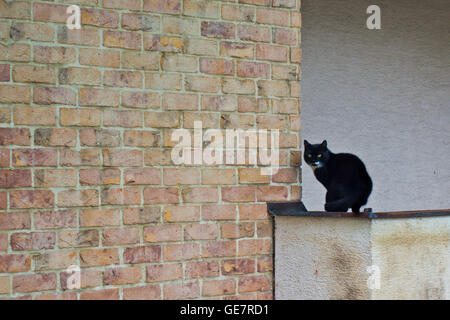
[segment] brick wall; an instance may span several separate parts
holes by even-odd
[[[57,299],[178,299],[183,298],[272,299],[272,254],[271,225],[266,212],[266,201],[300,199],[299,169],[300,84],[300,0],[241,0],[219,1],[171,0],[102,0],[0,1],[0,298]],[[231,129],[267,128],[280,130],[280,170],[275,176],[261,176],[258,168],[248,165],[185,166],[173,164],[170,155],[172,146],[171,133],[178,128],[193,129],[194,120],[202,120],[204,128]],[[66,28],[66,7],[71,4],[79,4],[82,15],[80,31]],[[67,268],[72,265],[81,266],[81,289],[69,289]]]

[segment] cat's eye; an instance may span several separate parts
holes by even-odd
[[[308,158],[311,158],[313,156],[310,154],[308,154]]]
[[[322,157],[322,154],[318,154],[317,157],[320,158]]]

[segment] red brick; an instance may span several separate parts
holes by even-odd
[[[51,107],[39,107],[19,106],[15,106],[13,113],[14,125],[33,125],[52,126],[56,125],[56,110]]]
[[[161,218],[161,211],[159,207],[142,207],[138,208],[128,208],[123,210],[123,223],[127,225],[155,223],[160,222]]]
[[[43,67],[23,65],[16,65],[13,69],[12,74],[14,82],[37,83],[45,83],[56,84],[56,73],[54,68],[48,67]]]
[[[107,268],[104,273],[104,281],[103,279],[105,285],[117,285],[132,284],[140,282],[142,277],[142,271],[140,267],[123,267],[119,268]]]
[[[210,241],[202,243],[202,257],[206,258],[215,257],[228,257],[235,256],[236,254],[236,241]]]
[[[255,255],[270,254],[272,253],[271,246],[271,239],[247,239],[243,240],[239,240],[238,255],[239,256],[248,256]]]
[[[98,66],[116,68],[120,67],[120,52],[115,50],[105,49],[83,48],[79,48],[79,62],[81,65]]]
[[[137,188],[110,188],[102,191],[102,205],[136,205],[141,203],[141,191]]]
[[[8,273],[23,272],[30,271],[31,261],[30,257],[28,255],[16,254],[8,254],[4,255],[0,255],[0,273]]]
[[[200,248],[199,244],[195,243],[184,243],[180,244],[168,244],[163,247],[163,253],[164,261],[170,261],[187,260],[196,259],[200,257]]]
[[[50,251],[33,255],[34,267],[35,270],[40,271],[45,270],[64,269],[76,264],[78,259],[78,253],[74,250],[61,250],[57,251]]]
[[[230,94],[254,94],[255,92],[255,84],[253,80],[243,80],[231,78],[223,78],[222,81],[222,89],[223,93]]]
[[[182,241],[182,226],[175,224],[168,224],[170,225],[149,226],[144,228],[143,235],[144,241],[149,242],[161,242]]]
[[[160,261],[161,257],[161,250],[160,246],[153,245],[155,246],[144,246],[125,248],[124,250],[123,257],[124,263],[128,264],[147,263],[156,262]]]
[[[9,82],[10,80],[10,65],[8,64],[0,64],[0,82]]]
[[[262,6],[270,6],[271,2],[271,0],[238,0],[239,3],[246,4]]]
[[[31,171],[29,170],[20,170],[15,169],[17,170],[0,170],[0,188],[11,188],[30,187],[31,185]]]
[[[235,111],[237,106],[237,100],[235,96],[227,95],[226,96],[220,95],[216,96],[212,95],[203,95],[201,101],[202,106],[202,110],[217,111]]]
[[[55,290],[57,285],[57,278],[55,273],[51,273],[47,274],[31,274],[14,276],[13,281],[13,292],[16,293],[33,292],[40,291]]]
[[[234,279],[225,279],[221,280],[217,280],[203,281],[202,291],[202,295],[205,296],[218,296],[223,295],[234,294],[236,291],[236,283]]]
[[[135,131],[124,131],[124,145],[128,146],[141,147],[158,147],[161,143],[161,139],[159,131],[139,131],[133,130]]]
[[[101,85],[101,73],[99,70],[88,68],[84,68],[72,67],[70,68],[63,68],[59,69],[58,79],[60,84],[81,85]]]
[[[224,22],[214,22],[202,21],[201,26],[201,35],[203,36],[216,38],[223,39],[231,39],[235,38],[235,28],[233,24]]]
[[[25,209],[36,208],[50,208],[54,206],[54,195],[52,191],[46,190],[15,190],[10,192],[10,208],[14,208],[17,209],[21,208]]]
[[[65,23],[67,18],[66,9],[67,11],[67,6],[50,4],[42,3],[33,3],[33,15],[34,21],[51,22],[61,23]]]
[[[126,300],[157,300],[161,299],[161,291],[160,286],[156,285],[154,286],[144,286],[138,287],[124,288],[123,291],[123,299]]]
[[[100,35],[99,30],[91,28],[72,29],[72,31],[65,26],[59,26],[57,33],[57,38],[59,43],[64,43],[77,45],[88,46],[92,46],[99,47],[100,43],[101,36]]]
[[[125,184],[130,185],[140,185],[157,184],[161,184],[161,174],[160,169],[154,168],[141,168],[137,169],[128,169],[124,171],[124,180]]]
[[[137,150],[117,149],[102,149],[103,156],[104,166],[125,167],[130,167],[141,166],[143,161],[142,156],[142,151]]]
[[[8,85],[0,85],[0,103],[29,103],[31,100],[31,88],[30,88],[26,86]]]
[[[122,13],[122,28],[129,30],[138,31],[140,30],[148,32],[160,32],[160,18],[157,16],[141,14],[129,13]]]
[[[50,249],[54,248],[56,240],[56,234],[53,232],[33,232],[31,233],[13,233],[10,239],[10,243],[12,250],[17,251],[26,251],[24,250],[32,251],[46,249]]]
[[[258,201],[283,201],[287,200],[288,194],[287,188],[284,186],[258,186],[257,193],[257,197]]]
[[[103,246],[112,246],[128,244],[134,244],[140,242],[139,229],[137,228],[110,228],[108,229],[104,229],[102,233],[102,242]]]
[[[120,226],[120,211],[113,209],[88,209],[86,210],[82,210],[79,214],[80,223],[80,227],[89,227],[110,226]]]
[[[302,49],[298,48],[291,48],[290,53],[290,59],[291,63],[295,63],[300,64],[302,61]]]
[[[275,43],[295,46],[297,43],[297,32],[296,30],[284,29],[274,29],[273,34],[273,38]]]
[[[185,268],[185,277],[188,279],[199,278],[203,278],[218,277],[220,272],[219,269],[219,263],[216,261],[198,261],[194,262],[187,262]]]
[[[72,150],[68,149],[64,149],[60,151],[60,162],[61,166],[97,166],[101,164],[100,157],[100,151],[95,149],[83,149],[79,151]]]
[[[118,248],[111,248],[109,249],[85,249],[80,251],[80,257],[81,267],[104,266],[104,265],[119,264],[120,259],[119,258]]]
[[[122,31],[116,31],[105,30],[103,33],[103,45],[107,47],[114,47],[119,48],[128,49],[141,50],[141,36],[139,33]]]
[[[13,166],[18,167],[23,167],[21,166],[29,167],[52,166],[57,166],[57,151],[49,149],[14,149],[12,152],[12,158]]]
[[[183,72],[189,73],[190,72],[197,72],[197,59],[194,57],[182,55],[168,54],[162,57],[161,62],[161,66],[162,70],[166,71]]]
[[[223,275],[237,275],[250,274],[255,272],[255,260],[253,259],[243,258],[241,259],[237,259],[223,260],[221,266],[221,271]]]
[[[35,169],[34,172],[34,186],[41,188],[46,187],[44,188],[53,187],[75,187],[77,183],[77,174],[76,170],[72,169]]]
[[[61,293],[54,293],[40,294],[35,297],[34,300],[77,300],[77,293],[75,292],[65,292]]]
[[[34,144],[42,146],[75,146],[77,142],[77,134],[76,130],[70,129],[66,129],[58,128],[50,129],[44,128],[46,129],[36,129],[34,135]]]
[[[2,233],[4,234],[0,234],[0,252],[7,252],[8,248],[8,234],[6,233]]]
[[[74,48],[58,46],[59,47],[35,46],[33,46],[33,57],[35,62],[47,64],[68,64],[76,62],[76,49]],[[84,50],[83,48],[79,50]]]
[[[270,103],[269,99],[259,98],[257,99],[252,97],[240,96],[238,99],[238,111],[241,112],[245,112],[258,113],[267,112],[269,109]]]
[[[198,169],[192,168],[164,168],[164,172],[163,177],[165,185],[179,185],[200,184],[200,173]]]
[[[255,8],[253,7],[249,7],[233,5],[224,4],[223,6],[222,4],[222,18],[226,20],[240,21],[247,22],[252,22],[254,21],[255,13]]]
[[[239,61],[237,65],[237,73],[239,77],[261,78],[269,78],[270,76],[270,65],[265,63],[258,63],[246,61]]]
[[[58,239],[59,248],[71,248],[90,247],[94,247],[99,245],[99,235],[98,230],[82,230],[78,231],[67,230],[59,232]]]
[[[299,175],[296,168],[280,168],[276,174],[272,176],[272,180],[273,182],[284,183],[296,183]]]
[[[156,187],[152,188],[144,188],[144,204],[170,204],[179,203],[179,196],[177,188],[171,188]]]
[[[210,240],[217,239],[218,235],[218,228],[216,224],[192,224],[184,227],[184,239],[187,240]]]
[[[82,146],[101,147],[116,147],[120,145],[120,133],[118,130],[98,129],[81,129],[80,132],[80,142]]]
[[[239,214],[240,220],[256,220],[267,219],[268,217],[267,205],[265,204],[249,204],[247,205],[239,205]]]
[[[286,62],[288,58],[288,49],[285,47],[280,46],[268,45],[258,44],[256,47],[256,59],[261,60],[266,60],[278,62]]]
[[[271,35],[270,28],[266,27],[250,25],[239,25],[237,31],[238,38],[241,40],[247,41],[262,42],[270,42],[271,40]]]
[[[33,217],[34,225],[35,229],[52,229],[69,228],[73,228],[77,226],[77,215],[75,211],[69,210],[61,210],[59,211],[53,211],[35,212]]]
[[[12,2],[2,2],[0,5],[0,17],[5,18],[22,19],[26,20],[30,20],[31,18],[31,4],[27,2],[23,1],[16,1]]]
[[[289,26],[290,17],[289,15],[289,11],[273,9],[262,8],[258,8],[256,12],[256,21],[257,23],[274,25],[283,26]]]
[[[200,221],[200,206],[165,206],[163,210],[164,218],[165,222],[185,222]]]
[[[0,279],[0,294],[10,294],[10,278],[7,276],[1,276]]]
[[[122,105],[126,107],[135,108],[149,108],[156,109],[160,107],[160,98],[157,93],[141,92],[136,92],[126,91],[122,93]]]
[[[81,292],[80,295],[80,300],[120,300],[119,289],[103,289],[105,290],[85,291]]]
[[[230,60],[219,59],[215,58],[200,58],[200,72],[205,73],[211,74],[232,75],[234,74],[234,62]]]
[[[180,74],[162,73],[145,73],[146,81],[146,89],[163,90],[182,90],[182,77]]]
[[[187,202],[217,202],[218,200],[218,192],[217,188],[213,187],[194,187],[192,188],[187,188],[182,190],[182,196],[184,201]]]
[[[26,212],[1,212],[0,215],[0,230],[7,230],[26,229],[30,229],[31,225],[30,213]]]
[[[103,0],[102,4],[104,8],[119,9],[136,10],[140,10],[141,5],[141,1],[139,0],[128,0],[124,2],[123,0]]]
[[[3,210],[7,209],[7,203],[8,199],[7,201],[8,195],[7,197],[7,192],[0,192],[0,209]]]
[[[248,237],[253,237],[255,232],[255,224],[252,222],[242,222],[240,223],[223,223],[221,226],[221,238],[224,239],[234,239]]]
[[[270,279],[266,276],[249,276],[245,277],[239,278],[238,283],[238,289],[239,293],[249,292],[266,291],[270,290],[271,286],[271,282]]]
[[[156,12],[157,13],[178,14],[181,12],[181,3],[180,5],[181,0],[144,0],[143,7],[144,11]]]
[[[142,88],[143,78],[141,72],[123,71],[107,70],[104,71],[103,82],[105,86],[114,87],[140,88]]]
[[[213,77],[203,76],[186,76],[185,79],[185,90],[189,91],[200,92],[205,92],[216,93],[218,92],[220,88],[220,84],[219,79]]]
[[[234,187],[223,187],[222,190],[222,201],[238,202],[242,202],[255,201],[255,187],[251,186],[247,187],[248,186],[238,186]]]
[[[261,273],[266,272],[272,272],[273,270],[273,261],[272,257],[259,257],[257,263],[257,271]]]
[[[164,285],[163,294],[165,299],[169,300],[190,299],[199,297],[200,293],[200,288],[198,282],[190,282],[192,283],[169,284]]]
[[[76,101],[76,96],[73,90],[68,88],[56,87],[35,87],[33,90],[34,99],[32,100],[37,104],[58,104],[71,105],[75,105]]]
[[[99,205],[98,196],[98,191],[91,189],[84,189],[80,190],[72,190],[60,191],[58,194],[58,207],[82,207],[97,206]]]
[[[135,110],[112,110],[106,109],[103,113],[103,125],[109,127],[113,126],[114,127],[124,127],[129,128],[142,127],[142,112]]]
[[[183,271],[182,264],[162,264],[158,265],[151,265],[146,267],[146,282],[152,282],[169,281],[181,279],[183,276]]]
[[[117,28],[119,21],[119,14],[115,11],[95,9],[81,9],[81,23],[84,27],[84,25],[88,25],[105,28]]]
[[[148,51],[155,51],[166,52],[181,53],[185,51],[185,41],[183,38],[175,36],[164,36],[157,34],[144,34],[144,49]],[[186,58],[182,61],[187,61],[188,57],[183,57]]]
[[[235,205],[203,205],[202,208],[202,220],[235,220],[236,218],[236,209]]]

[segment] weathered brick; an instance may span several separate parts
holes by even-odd
[[[0,279],[0,294],[9,294],[10,292],[10,278],[7,276],[1,276]]]
[[[134,32],[120,31],[105,30],[103,33],[103,45],[108,47],[139,50],[141,47],[141,34]]]
[[[10,243],[12,250],[17,251],[33,251],[45,249],[50,249],[54,248],[56,239],[56,234],[53,232],[33,232],[31,233],[13,233],[10,239]]]
[[[83,126],[81,127],[100,126],[101,124],[102,113],[100,110],[85,108],[60,108],[60,118],[59,116],[61,126]],[[81,133],[80,136],[81,139]]]
[[[0,188],[14,188],[27,187],[31,187],[31,171],[29,170],[15,169],[17,170],[0,170]]]
[[[97,166],[101,164],[100,157],[100,151],[95,149],[83,149],[78,152],[73,150],[68,149],[64,149],[60,151],[60,158],[61,166]]]
[[[15,125],[33,125],[52,126],[56,125],[56,112],[55,108],[49,107],[38,107],[20,106],[16,106],[13,111],[13,117]]]
[[[27,2],[23,1],[16,1],[12,2],[1,2],[0,5],[0,17],[5,18],[7,18],[29,20],[31,19],[31,4]]]
[[[273,32],[273,38],[275,43],[287,45],[291,45],[295,46],[297,43],[297,33],[295,30],[285,29],[274,29]]]
[[[161,250],[160,246],[153,245],[151,246],[137,246],[124,249],[123,257],[124,263],[130,264],[158,262],[161,258]]]
[[[41,167],[49,167],[57,165],[57,151],[50,149],[14,149],[12,152],[12,163],[14,167],[34,167],[32,166]]]
[[[226,257],[235,256],[236,254],[236,241],[210,241],[206,242],[202,242],[202,257],[206,258],[213,257]]]
[[[288,192],[287,188],[284,186],[258,186],[257,191],[257,197],[258,201],[285,201],[287,200]]]
[[[189,225],[184,226],[184,239],[187,240],[212,240],[217,239],[218,235],[218,228],[216,224],[193,224]]]
[[[136,287],[124,288],[123,291],[123,299],[126,300],[154,300],[161,299],[161,290],[159,286],[157,285],[153,285],[155,286],[144,286]]]
[[[253,222],[243,222],[239,223],[223,223],[221,226],[221,238],[224,239],[233,239],[249,237],[253,237],[253,236],[255,232],[255,226]]]
[[[200,58],[200,72],[205,73],[211,74],[232,75],[234,74],[234,62],[230,60],[221,59],[213,58]]]
[[[101,85],[101,72],[98,70],[87,68],[69,67],[71,68],[65,68],[59,69],[58,79],[60,84],[81,85]]]
[[[200,221],[200,206],[165,206],[163,210],[164,218],[165,222],[185,222]]]
[[[161,242],[182,241],[182,225],[169,224],[171,225],[151,226],[144,228],[144,241],[149,242]]]
[[[216,261],[198,261],[193,262],[187,262],[185,268],[185,276],[187,279],[200,278],[205,278],[218,277],[220,272],[219,269],[219,263]]]
[[[159,131],[140,131],[135,130],[133,131],[124,131],[124,146],[147,147],[158,147],[161,143],[161,139]]]
[[[243,258],[241,259],[235,259],[223,260],[221,266],[221,271],[223,275],[236,275],[251,274],[255,272],[255,259]]]
[[[168,110],[198,110],[198,96],[195,94],[185,94],[171,93],[163,94],[163,99],[162,101],[163,109]]]
[[[142,159],[142,151],[137,150],[117,149],[102,149],[104,166],[112,167],[110,166],[119,167],[123,166],[128,167],[142,166]]]
[[[255,49],[254,45],[250,44],[234,42],[221,42],[220,47],[220,52],[222,56],[227,56],[237,58],[248,58],[252,59],[254,56]]]
[[[186,76],[185,79],[185,90],[190,91],[199,92],[203,92],[216,93],[219,91],[220,87],[220,83],[219,79],[213,77],[203,76]]]
[[[247,41],[262,42],[270,42],[271,40],[271,33],[270,28],[266,27],[250,25],[238,25],[237,34],[238,38],[241,40]]]
[[[192,188],[187,188],[182,190],[182,196],[184,201],[187,202],[217,202],[218,200],[218,192],[217,188],[213,187],[194,187]]]
[[[128,244],[135,244],[140,242],[139,229],[137,228],[109,228],[102,231],[102,242],[103,246],[112,246]]]
[[[301,14],[302,13],[293,11],[292,13],[291,11],[291,27],[300,28],[302,27],[302,19]]]
[[[223,78],[222,81],[222,90],[224,93],[231,94],[235,93],[236,94],[254,94],[255,92],[255,85],[254,81],[250,80],[243,80],[231,78]]]
[[[81,289],[93,287],[97,287],[102,285],[102,278],[103,272],[99,270],[86,269],[82,269],[80,272],[80,287]],[[73,276],[73,272],[61,272],[60,277],[61,289],[65,290],[69,289],[69,285],[74,285],[67,280],[70,280],[70,276]]]
[[[239,240],[238,251],[238,256],[246,256],[257,255],[270,254],[272,249],[271,248],[271,239],[242,239],[244,240]]]
[[[235,96],[227,95],[226,96],[220,95],[203,95],[201,99],[202,110],[217,111],[235,111],[237,106],[237,99]]]
[[[144,112],[144,126],[151,128],[174,128],[179,127],[180,122],[180,118],[179,114],[171,112]]]
[[[31,259],[28,255],[20,254],[7,254],[3,255],[0,255],[0,273],[8,273],[25,272],[30,270],[31,263]]]
[[[102,204],[107,205],[132,205],[141,203],[141,191],[137,188],[109,188],[111,189],[106,189],[102,191]]]
[[[238,283],[238,290],[240,293],[245,292],[250,292],[265,291],[270,290],[271,284],[271,283],[270,279],[266,276],[247,276],[245,277],[239,278]]]
[[[185,39],[175,36],[164,36],[157,34],[144,34],[144,49],[150,51],[156,51],[167,52],[180,53],[185,50]]]
[[[138,31],[140,30],[148,32],[160,32],[160,19],[158,16],[142,14],[128,13],[122,13],[122,28],[129,30]]]
[[[14,41],[27,40],[49,42],[53,41],[55,36],[55,31],[53,25],[39,24],[33,23],[13,22],[10,28],[10,36]]]
[[[40,291],[55,290],[57,285],[57,278],[55,273],[51,273],[47,274],[30,274],[14,276],[13,281],[13,292],[16,293],[33,292]]]
[[[260,113],[269,111],[270,103],[269,99],[259,98],[241,96],[239,97],[238,98],[238,111],[241,112]]]
[[[104,265],[118,264],[120,259],[118,249],[116,248],[110,248],[108,249],[84,249],[80,251],[80,259],[81,267],[106,266]]]
[[[221,280],[215,280],[203,281],[202,291],[202,295],[207,296],[218,296],[223,295],[234,294],[236,291],[236,284],[234,279],[225,279]]]
[[[165,284],[164,286],[163,293],[164,299],[171,300],[190,299],[197,298],[200,294],[200,287],[198,282],[192,282],[188,283],[184,283],[176,284]]]
[[[84,106],[109,106],[114,107],[119,106],[120,102],[120,94],[118,90],[108,89],[86,88],[80,88],[78,93],[79,97],[79,105]]]
[[[58,104],[71,105],[75,105],[76,101],[76,97],[75,93],[72,89],[59,87],[35,87],[33,90],[33,101],[37,104]]]
[[[162,57],[161,62],[161,66],[163,70],[167,71],[184,72],[188,73],[189,72],[197,72],[197,60],[195,57],[180,55],[169,54]]]
[[[142,127],[142,112],[135,110],[115,110],[105,109],[103,113],[103,125],[109,127],[124,127],[129,128]]]
[[[141,1],[139,0],[128,0],[124,2],[123,0],[103,0],[102,3],[104,8],[117,9],[138,10],[140,9],[141,5]]]
[[[31,221],[30,214],[27,212],[1,212],[0,215],[0,230],[13,230],[26,229],[30,229],[31,225]]]
[[[65,207],[81,207],[98,206],[99,203],[98,198],[98,191],[91,189],[85,189],[81,190],[72,190],[60,191],[58,194],[58,206]]]
[[[34,228],[37,229],[52,229],[69,228],[73,228],[77,226],[77,215],[75,211],[69,210],[59,210],[57,211],[46,211],[36,212],[33,214]]]
[[[9,167],[10,165],[10,150],[8,149],[0,149],[0,167]]]
[[[105,285],[117,285],[132,284],[137,283],[141,281],[142,271],[140,267],[123,267],[119,268],[115,267],[116,268],[107,268],[104,273],[103,280]]]
[[[25,86],[9,85],[0,85],[0,103],[29,103],[31,100],[31,88]]]
[[[253,7],[240,6],[229,4],[226,4],[222,5],[222,18],[226,20],[240,21],[247,22],[253,22],[255,17],[255,8]]]
[[[35,46],[33,46],[33,57],[35,62],[49,64],[67,64],[74,63],[76,59],[76,49],[74,48],[58,46],[59,47]],[[83,48],[79,50],[84,50]]]
[[[290,89],[288,84],[284,81],[278,80],[258,80],[257,84],[258,88],[258,95],[263,96],[268,96],[285,97],[289,96]]]
[[[103,289],[105,290],[85,291],[81,292],[80,296],[80,300],[119,300],[120,296],[119,293],[119,289]]]
[[[23,208],[21,209],[40,208],[50,208],[54,206],[54,195],[52,191],[46,190],[15,190],[10,192],[10,208],[18,209]]]
[[[170,16],[165,16],[162,20],[163,30],[162,28],[163,33],[183,35],[200,35],[199,29],[200,31],[199,22],[195,20],[182,17],[182,18]],[[186,5],[186,2],[183,4]],[[186,11],[186,6],[185,9]]]
[[[223,187],[222,190],[222,200],[224,201],[237,202],[244,202],[255,201],[255,187],[251,186],[238,186],[234,187]]]
[[[240,61],[237,65],[237,75],[240,77],[261,78],[269,78],[270,74],[270,65],[266,63],[258,63],[246,61]]]
[[[96,66],[116,68],[120,67],[120,51],[108,49],[81,48],[79,50],[79,63],[83,65]]]
[[[286,62],[288,58],[288,50],[286,47],[270,45],[258,44],[256,47],[256,59],[259,60],[266,60],[280,62]]]
[[[194,168],[165,168],[163,176],[165,186],[166,185],[179,185],[200,184],[200,179],[199,170]]]
[[[138,88],[142,88],[143,78],[141,72],[123,71],[118,71],[108,70],[104,71],[103,82],[105,86],[116,87]]]
[[[95,247],[99,245],[99,230],[83,230],[75,231],[69,230],[59,231],[58,238],[58,244],[59,248],[70,248],[91,247]]]
[[[218,51],[217,48],[217,44],[215,40],[205,39],[188,39],[186,45],[186,52],[189,54],[195,55],[216,56]]]
[[[187,260],[196,259],[200,257],[200,247],[198,243],[184,243],[180,244],[172,244],[164,245],[163,249],[163,253],[164,261],[170,261]]]
[[[116,11],[88,8],[90,9],[81,9],[81,25],[87,25],[105,28],[117,28],[119,23],[119,15]]]
[[[155,149],[147,149],[144,153],[144,164],[148,166],[161,165],[173,165],[171,157],[171,149],[161,149],[163,150]]]
[[[88,209],[80,211],[80,227],[89,227],[112,226],[120,226],[120,214],[119,210],[113,209]]]
[[[9,82],[10,80],[10,65],[8,64],[0,64],[0,82]]]
[[[35,300],[77,300],[77,293],[75,292],[64,292],[60,293],[46,293],[37,295],[34,299]]]
[[[263,8],[258,8],[256,12],[256,21],[257,23],[274,25],[283,26],[289,26],[290,17],[289,12],[289,11],[273,9]]]
[[[60,187],[75,187],[77,183],[77,171],[73,169],[35,169],[34,172],[34,186],[39,188]]]
[[[77,45],[97,47],[100,45],[100,41],[101,37],[99,30],[90,28],[73,29],[69,29],[65,26],[59,26],[57,32],[57,38],[59,43],[72,44]],[[66,15],[63,16],[66,17]]]
[[[144,12],[145,11],[155,12],[158,13],[175,14],[179,14],[181,11],[181,0],[144,0],[143,5]]]
[[[77,134],[76,130],[71,129],[55,128],[53,129],[36,129],[34,133],[34,144],[41,146],[75,146],[77,142]]]
[[[40,271],[45,270],[64,269],[72,265],[76,264],[78,259],[78,255],[76,251],[72,250],[62,250],[58,251],[52,251],[38,254],[33,256],[34,266],[35,266],[35,270]]]
[[[201,26],[201,35],[203,36],[222,39],[231,39],[235,38],[235,27],[233,24],[224,22],[214,22],[202,21]]]
[[[203,205],[202,208],[202,220],[235,220],[236,218],[236,209],[234,205]]]
[[[50,4],[44,3],[33,3],[33,15],[34,21],[51,22],[64,23],[67,18],[66,10],[68,6]]]
[[[302,49],[298,48],[291,48],[290,51],[290,59],[291,63],[295,63],[300,64],[302,61]]]
[[[158,207],[142,207],[138,208],[128,208],[123,210],[123,223],[127,225],[140,224],[156,223],[161,221],[161,209]]]

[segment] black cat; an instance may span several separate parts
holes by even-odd
[[[305,140],[304,161],[313,169],[315,177],[324,185],[327,190],[325,207],[325,211],[346,212],[350,207],[354,213],[358,213],[361,206],[367,203],[368,198],[372,190],[372,181],[363,162],[356,155],[344,153],[334,154],[327,147],[327,141],[325,140],[320,144],[311,144]]]

